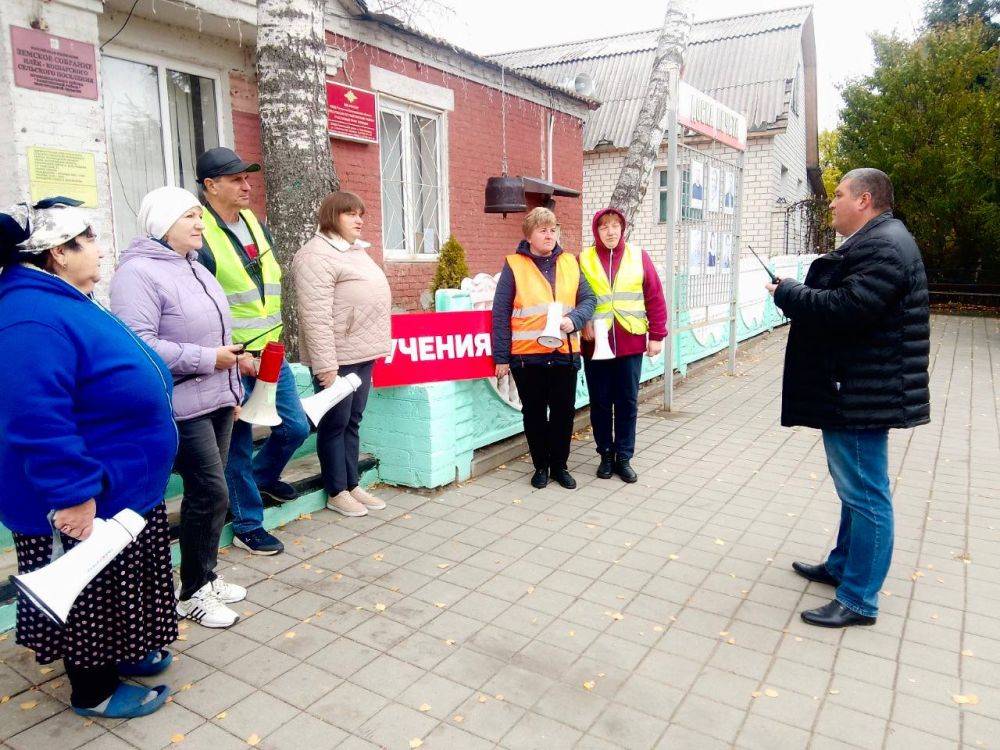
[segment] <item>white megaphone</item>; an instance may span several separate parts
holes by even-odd
[[[540,345],[547,348],[556,349],[563,345],[564,335],[561,330],[560,326],[563,315],[563,307],[561,302],[553,302],[548,305],[547,317],[545,327],[541,335],[537,337],[536,341]]]
[[[609,331],[612,323],[611,319],[603,318],[593,320],[595,335],[595,347],[592,360],[602,360],[613,359],[615,356],[610,346],[609,337]]]
[[[284,356],[284,348],[282,344],[269,341],[262,354],[255,385],[250,397],[243,406],[239,419],[252,424],[273,427],[282,422],[276,408],[276,391]]]
[[[356,373],[350,373],[345,376],[337,378],[331,386],[322,390],[314,395],[301,400],[302,407],[311,423],[317,428],[324,415],[335,405],[357,390],[361,385],[361,380]]]
[[[11,575],[11,580],[18,590],[38,608],[59,625],[65,625],[69,612],[80,593],[128,544],[135,540],[146,524],[144,517],[129,509],[124,509],[110,519],[94,518],[91,536],[63,554],[61,540],[58,533],[54,532],[52,561],[44,567],[26,574]]]

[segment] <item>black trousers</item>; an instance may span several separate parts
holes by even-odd
[[[551,365],[525,365],[512,367],[510,372],[516,384],[521,401],[524,428],[533,464],[536,469],[566,469],[574,423],[577,370],[571,363]]]
[[[229,500],[225,471],[233,425],[233,407],[225,407],[197,418],[177,422],[180,439],[175,466],[183,481],[183,493],[179,542],[181,557],[180,573],[181,581],[180,600],[187,600],[200,588],[216,578],[215,570],[221,533],[225,523]]]
[[[71,704],[78,708],[92,708],[110,697],[118,687],[120,680],[117,665],[109,664],[96,667],[86,667],[76,666],[65,658],[64,664],[71,689]]]
[[[602,454],[610,452],[623,459],[630,459],[634,456],[639,384],[643,353],[604,360],[585,360],[584,367],[590,398],[590,415],[597,451]]]
[[[360,447],[359,427],[371,388],[374,360],[355,364],[341,365],[338,370],[338,378],[353,373],[360,378],[361,384],[355,392],[331,408],[323,417],[318,425],[316,445],[325,491],[331,496],[358,486],[359,482],[358,464]],[[317,392],[322,388],[314,377],[314,386]]]

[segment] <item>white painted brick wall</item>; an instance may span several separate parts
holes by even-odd
[[[40,17],[48,26],[47,33],[98,46],[97,10],[102,6],[94,2],[92,10],[64,5],[58,2],[40,3],[33,0],[5,0],[0,5],[0,63],[3,71],[0,105],[9,115],[9,127],[0,128],[0,160],[6,179],[0,182],[0,203],[7,204],[29,199],[27,148],[33,146],[88,152],[94,154],[99,198],[99,207],[92,211],[95,229],[105,240],[112,235],[106,147],[104,141],[104,116],[101,100],[83,99],[13,87],[13,63],[10,45],[10,25],[29,28],[32,19]],[[114,260],[109,252],[101,264],[105,279],[109,276]]]

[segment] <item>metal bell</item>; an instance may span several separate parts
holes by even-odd
[[[484,212],[489,213],[502,213],[505,219],[508,212],[522,212],[527,210],[524,185],[522,177],[498,176],[488,178],[485,193],[485,205]]]

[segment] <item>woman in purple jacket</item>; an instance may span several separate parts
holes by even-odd
[[[133,240],[122,256],[110,290],[112,311],[130,326],[166,363],[174,377],[173,409],[180,438],[175,468],[182,477],[184,488],[180,526],[181,581],[176,612],[207,627],[224,628],[237,622],[240,616],[226,605],[244,599],[247,591],[216,576],[217,552],[229,502],[224,472],[232,428],[243,396],[237,364],[242,347],[232,344],[232,322],[225,294],[214,276],[195,260],[202,243],[202,208],[194,195],[178,187],[164,187],[149,192],[142,201],[138,217],[140,236]]]

